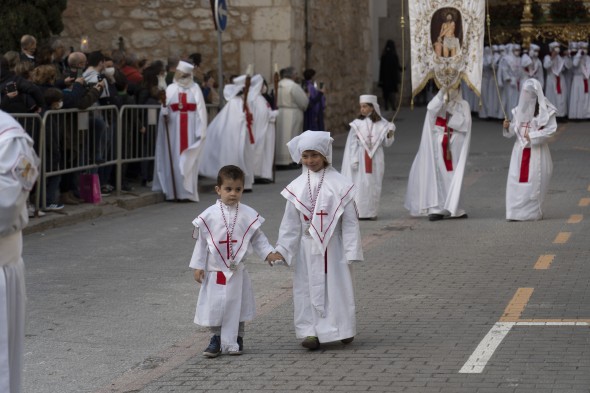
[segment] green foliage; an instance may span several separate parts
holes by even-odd
[[[579,0],[560,0],[550,4],[550,12],[553,22],[560,23],[572,23],[587,22],[589,19],[588,10],[583,1]]]
[[[56,35],[62,32],[64,27],[62,20],[62,12],[67,8],[67,0],[3,0],[0,9],[0,19],[1,23],[0,32],[0,52],[4,53],[9,50],[20,51],[20,39],[23,35],[28,34],[32,35],[36,38],[38,42],[48,38],[52,35]]]
[[[507,4],[492,6],[489,7],[489,11],[492,25],[504,27],[519,27],[523,12],[524,5],[521,3],[511,4]]]

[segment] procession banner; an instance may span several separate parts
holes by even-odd
[[[433,78],[438,87],[457,87],[463,79],[471,89],[479,96],[481,87],[485,15],[485,0],[409,0],[409,9],[411,44],[412,97],[416,96],[425,86]]]

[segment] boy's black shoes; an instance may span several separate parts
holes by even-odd
[[[214,358],[220,355],[221,353],[221,345],[220,336],[216,335],[215,335],[211,338],[209,346],[204,350],[203,355],[210,358]]]
[[[317,337],[313,336],[307,336],[301,343],[302,346],[311,350],[314,350],[319,349],[320,345],[319,339]]]
[[[237,355],[241,355],[243,352],[243,338],[240,336],[238,336],[237,341],[239,348],[237,351],[231,351],[231,350],[227,353],[230,355],[236,356]]]
[[[443,220],[444,216],[445,215],[439,214],[430,214],[428,215],[429,221],[436,221]]]
[[[354,337],[350,337],[350,338],[343,339],[340,341],[344,344],[348,344],[352,343],[352,342],[354,339]]]

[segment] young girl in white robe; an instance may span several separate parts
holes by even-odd
[[[196,281],[202,284],[200,289],[194,322],[199,325],[209,327],[213,335],[209,345],[203,352],[204,356],[212,358],[226,352],[232,355],[240,355],[243,350],[244,322],[252,320],[255,314],[255,303],[251,281],[244,262],[251,248],[263,259],[270,259],[273,248],[260,228],[264,220],[255,210],[239,202],[244,189],[244,172],[238,167],[229,165],[220,168],[215,189],[220,197],[216,203],[205,210],[193,221],[196,244],[190,263]]]
[[[552,161],[547,141],[555,132],[557,127],[555,106],[544,96],[541,84],[535,79],[528,79],[523,85],[519,100],[518,106],[512,110],[513,118],[512,122],[504,121],[503,135],[508,138],[516,136],[516,140],[513,148],[508,175],[506,195],[506,219],[511,221],[538,220],[543,218],[542,204],[547,192],[552,172]],[[538,115],[534,114],[538,106]]]
[[[383,147],[390,147],[394,141],[394,134],[395,128],[394,124],[382,118],[376,95],[360,95],[360,116],[349,124],[351,128],[346,143],[342,164],[341,173],[355,184],[356,188],[363,191],[363,193],[357,193],[354,198],[360,219],[377,219],[385,166]]]
[[[297,338],[303,338],[302,346],[311,350],[319,349],[320,343],[339,341],[346,344],[351,343],[356,333],[355,301],[351,263],[363,260],[360,230],[354,202],[355,186],[330,165],[332,139],[327,131],[307,131],[289,141],[287,145],[294,162],[303,164],[303,173],[286,187],[281,193],[287,200],[285,211],[280,228],[276,250],[294,269],[293,281],[294,321]]]

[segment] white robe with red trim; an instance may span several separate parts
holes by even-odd
[[[176,199],[186,199],[199,202],[198,187],[198,170],[207,127],[207,109],[202,93],[198,85],[194,83],[188,90],[174,83],[166,88],[166,109],[161,110],[156,143],[154,175],[152,189],[154,191],[162,191],[166,196],[167,200],[175,199],[168,145],[167,131],[165,123],[167,111],[167,119],[176,195]]]
[[[555,109],[551,104],[548,123],[541,128],[538,124],[538,117],[536,117],[528,124],[530,141],[528,144],[524,138],[525,127],[518,126],[514,120],[509,128],[504,130],[504,136],[508,138],[517,136],[512,152],[508,174],[506,194],[506,219],[519,221],[543,219],[542,204],[548,189],[553,167],[547,140],[556,132],[557,126],[555,115]],[[515,108],[512,113],[517,113]]]
[[[255,135],[255,141],[253,163],[254,177],[269,180],[274,180],[273,175],[273,168],[275,149],[275,141],[276,135],[275,124],[278,111],[272,109],[265,98],[259,93],[253,92],[248,96],[253,117],[253,127]]]
[[[582,55],[579,51],[574,57],[572,61],[573,66],[571,70],[572,76],[572,80],[570,88],[570,95],[568,113],[569,119],[586,119],[590,118],[590,56],[586,55]]]
[[[546,70],[545,96],[550,102],[554,104],[557,110],[556,117],[562,117],[568,115],[568,87],[566,82],[564,73],[568,65],[565,59],[558,55],[552,59],[550,55],[546,55],[544,59],[543,65]]]
[[[343,157],[341,173],[355,184],[357,190],[363,190],[362,194],[357,192],[354,198],[360,218],[377,218],[385,166],[383,147],[390,147],[394,141],[394,135],[387,136],[389,131],[395,131],[394,124],[383,119],[375,123],[369,118],[357,119],[350,123],[351,128],[348,136]]]
[[[312,204],[310,200],[307,179],[307,168],[304,173],[288,185],[281,193],[287,200],[285,211],[280,227],[277,248],[289,265],[294,266],[293,285],[294,311],[294,322],[297,337],[317,336],[320,342],[331,342],[356,336],[356,315],[353,281],[352,261],[363,261],[360,230],[354,202],[354,185],[332,167],[328,167],[316,203],[315,210],[311,211]],[[323,171],[310,172],[311,188],[314,196]],[[309,224],[309,234],[304,233]]]
[[[260,228],[264,220],[255,210],[244,204],[239,204],[238,215],[232,237],[231,253],[228,244],[228,236],[219,201],[210,207],[193,220],[196,243],[190,263],[190,268],[205,270],[205,278],[200,289],[194,322],[199,325],[214,327],[221,326],[221,335],[222,351],[237,350],[237,338],[239,322],[252,320],[255,315],[255,301],[251,281],[244,262],[253,249],[263,261],[274,250]],[[237,207],[223,205],[227,223],[231,228]],[[234,272],[230,268],[230,256],[233,253],[237,268]]]
[[[224,86],[224,96],[227,102],[221,110],[212,121],[207,129],[207,138],[205,145],[202,162],[199,170],[201,175],[216,180],[219,169],[226,165],[236,165],[245,172],[244,189],[252,189],[254,178],[254,146],[256,141],[252,124],[248,125],[247,116],[244,110],[242,96],[238,94],[243,90],[243,86],[230,84]]]
[[[461,99],[445,104],[441,90],[431,101],[428,105],[419,149],[410,171],[404,206],[409,210],[412,216],[421,216],[431,214],[440,214],[453,217],[458,217],[466,213],[461,207],[461,192],[466,163],[469,150],[471,133],[471,115],[468,103]],[[451,155],[450,164],[446,159],[446,152],[443,148],[443,141],[446,140],[445,124],[452,129],[450,145]]]

